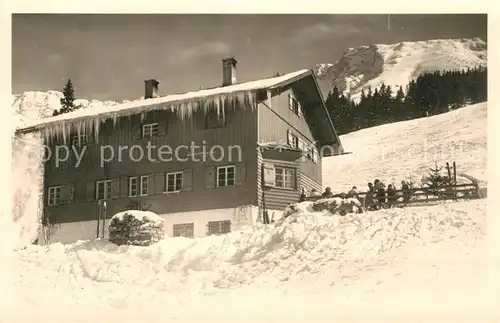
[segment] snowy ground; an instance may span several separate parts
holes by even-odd
[[[306,204],[302,213],[297,217],[276,225],[221,237],[202,238],[197,240],[169,239],[148,248],[114,246],[105,242],[85,242],[75,245],[54,244],[48,247],[31,246],[16,253],[13,260],[16,272],[12,280],[16,292],[7,300],[20,319],[28,319],[32,314],[39,318],[58,316],[88,319],[120,316],[132,321],[164,318],[169,321],[208,318],[219,321],[305,321],[324,322],[333,317],[377,317],[418,313],[423,316],[443,315],[462,318],[472,314],[478,323],[479,316],[488,314],[489,277],[484,236],[486,224],[486,200],[414,208],[388,210],[342,218],[309,212]]]
[[[54,244],[46,247],[29,246],[12,254],[10,261],[13,270],[10,279],[11,292],[6,292],[1,304],[9,309],[6,322],[44,321],[169,322],[217,321],[222,322],[328,322],[336,321],[383,322],[492,322],[492,270],[487,258],[489,250],[486,238],[486,199],[410,208],[385,210],[341,217],[311,211],[307,202],[300,205],[302,212],[282,222],[232,233],[225,236],[194,239],[171,238],[149,247],[114,246],[104,241],[88,241],[70,245]],[[324,168],[325,180],[334,190],[348,188],[353,184],[361,186],[368,179],[377,177],[385,181],[406,176],[408,172],[426,171],[435,154],[430,152],[460,143],[463,153],[443,153],[443,160],[456,161],[460,171],[486,181],[486,104],[481,104],[444,115],[369,129],[343,136],[345,148],[354,154],[326,159]],[[414,159],[396,156],[414,148]],[[420,138],[427,138],[431,146],[418,145]],[[388,155],[382,151],[389,147],[394,151]],[[394,168],[385,156],[398,165]]]

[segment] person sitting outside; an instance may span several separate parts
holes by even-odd
[[[326,187],[326,188],[323,194],[322,195],[323,198],[332,198],[334,196],[332,192],[330,187]]]
[[[397,200],[397,198],[396,191],[392,184],[390,184],[387,189],[387,197],[388,202],[390,205],[391,207]]]
[[[410,198],[410,188],[408,184],[404,180],[401,182],[402,186],[403,201],[405,202],[409,202]]]
[[[379,205],[382,204],[386,203],[385,195],[386,196],[385,190],[385,186],[380,180],[376,179],[374,182],[375,189],[375,193],[377,197],[377,201]]]
[[[359,198],[356,186],[353,186],[351,190],[348,193],[348,197],[351,198],[355,198],[359,200]]]
[[[374,204],[373,198],[374,198],[375,189],[373,183],[369,182],[368,185],[368,190],[365,196],[364,203],[364,207],[367,209],[372,209]]]

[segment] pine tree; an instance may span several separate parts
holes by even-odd
[[[435,167],[430,169],[430,170],[429,174],[425,177],[423,178],[422,183],[426,187],[430,188],[430,192],[435,195],[439,195],[439,189],[450,185],[450,178],[446,176],[441,175],[442,167],[438,167],[437,163],[435,163]]]
[[[69,79],[66,84],[63,90],[63,98],[59,99],[62,106],[60,110],[59,111],[55,110],[53,114],[54,116],[74,111],[82,107],[81,105],[75,105],[74,100],[75,102],[75,92],[71,79]]]

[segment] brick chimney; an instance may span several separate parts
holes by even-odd
[[[145,99],[155,98],[158,97],[158,88],[159,82],[155,79],[144,80],[145,84]]]
[[[223,86],[226,86],[234,84],[237,82],[236,75],[236,67],[237,61],[233,58],[235,57],[232,57],[228,58],[222,59],[223,67]]]

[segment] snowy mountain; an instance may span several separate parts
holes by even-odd
[[[63,96],[62,92],[56,91],[28,91],[21,94],[12,95],[12,102],[11,107],[14,113],[18,115],[23,123],[29,121],[37,120],[41,118],[52,116],[54,110],[59,110],[61,107],[60,100]],[[131,102],[127,100],[122,102],[110,101],[104,101],[94,100],[78,99],[74,101],[76,105],[81,104],[83,108],[94,107],[100,107],[104,108],[122,103]]]
[[[440,39],[411,42],[402,42],[395,44],[375,44],[347,49],[335,64],[320,64],[316,66],[316,71],[322,91],[325,96],[334,85],[346,93],[350,93],[353,98],[359,96],[362,88],[366,89],[369,85],[373,88],[378,87],[383,83],[392,87],[405,86],[412,79],[417,77],[422,73],[440,70],[465,69],[469,67],[486,66],[487,62],[487,43],[478,37],[471,39]]]

